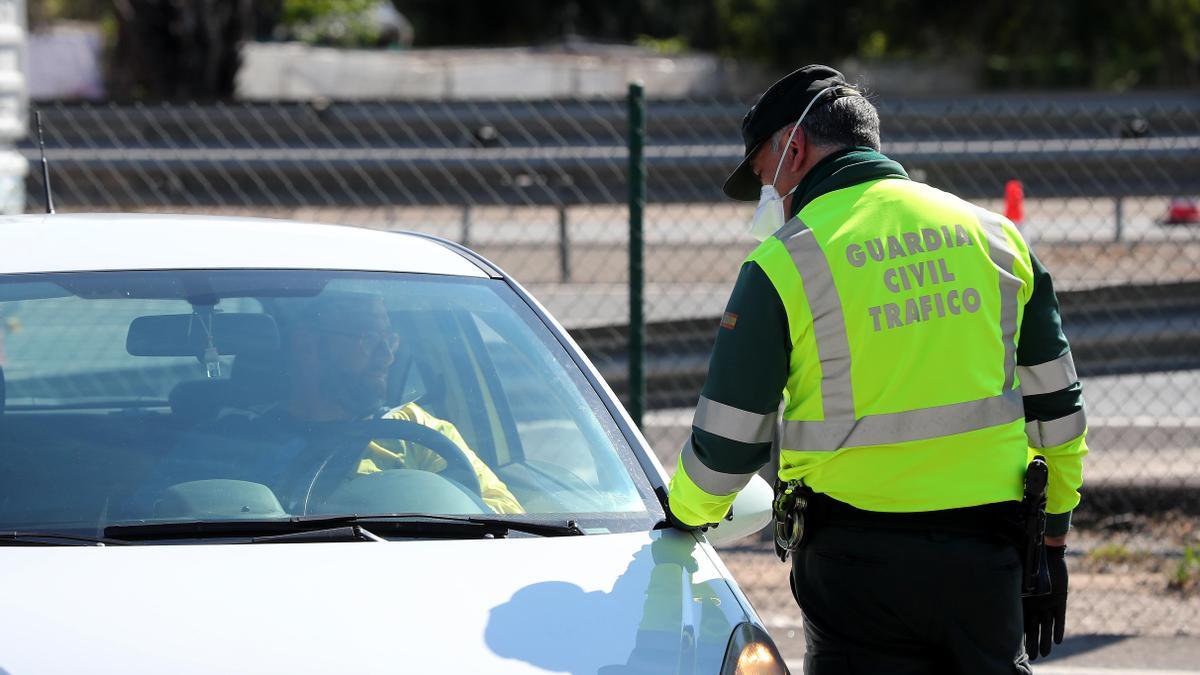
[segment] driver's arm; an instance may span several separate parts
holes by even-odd
[[[526,512],[504,483],[495,474],[470,448],[453,424],[429,414],[414,403],[410,403],[383,414],[384,419],[396,419],[414,422],[432,428],[448,438],[461,449],[472,465],[480,484],[482,500],[494,512],[504,514],[518,514]],[[416,443],[404,443],[404,452],[397,454],[373,442],[369,445],[368,450],[360,464],[359,473],[368,473],[385,468],[402,468],[440,472],[447,467],[445,460],[436,453]]]

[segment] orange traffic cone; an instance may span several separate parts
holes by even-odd
[[[1023,206],[1024,197],[1022,183],[1018,180],[1010,180],[1006,182],[1005,191],[1005,216],[1015,224],[1021,224],[1024,215]]]

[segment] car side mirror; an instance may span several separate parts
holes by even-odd
[[[710,544],[717,545],[727,544],[740,540],[757,532],[767,525],[772,519],[773,490],[762,477],[755,475],[735,499],[732,509],[732,519],[722,521],[717,527],[709,529],[705,535]]]

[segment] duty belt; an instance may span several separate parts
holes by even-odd
[[[959,508],[921,512],[880,512],[863,510],[821,494],[814,494],[809,500],[809,522],[815,521],[822,525],[894,530],[944,532],[964,534],[995,535],[1015,544],[1019,536],[1019,503],[1014,501]]]
[[[1004,502],[971,507],[924,512],[897,513],[862,510],[823,494],[814,492],[800,481],[786,481],[776,480],[773,506],[775,551],[783,562],[803,544],[817,528],[828,526],[836,526],[891,530],[945,532],[998,537],[1018,547],[1022,540],[1020,502]]]

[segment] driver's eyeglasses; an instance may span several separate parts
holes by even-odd
[[[385,346],[390,352],[395,352],[399,346],[400,338],[399,333],[392,331],[360,331],[325,328],[324,332],[345,336],[357,340],[359,348],[369,353],[373,351],[381,345]]]

